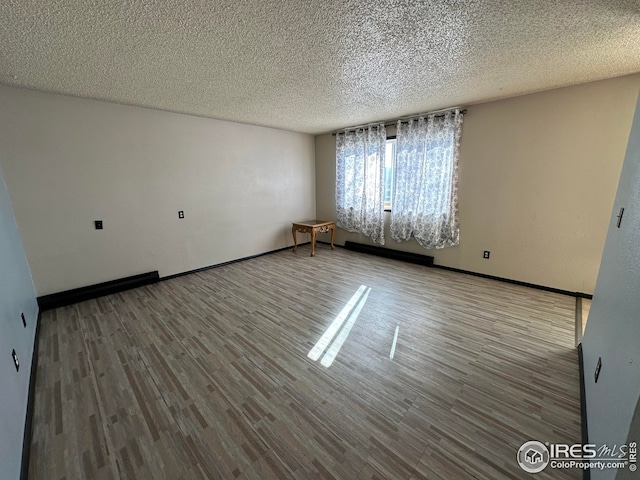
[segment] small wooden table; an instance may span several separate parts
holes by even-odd
[[[315,219],[292,223],[292,233],[294,244],[293,252],[297,252],[297,243],[296,232],[309,233],[311,234],[311,257],[315,256],[315,250],[316,234],[331,231],[331,249],[334,250],[334,246],[335,222],[331,221],[324,221]]]

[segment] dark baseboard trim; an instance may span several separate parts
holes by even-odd
[[[158,271],[151,272],[75,289],[39,297],[37,299],[40,310],[44,311],[112,294],[158,282],[220,267],[293,248],[288,246],[282,248],[222,263],[204,267],[163,277],[159,277]],[[298,246],[309,244],[310,242],[298,243]]]
[[[31,448],[31,441],[35,396],[36,378],[37,374],[38,356],[39,337],[40,331],[41,315],[40,310],[38,313],[36,326],[31,364],[29,384],[27,406],[23,439],[20,480],[28,480]]]
[[[592,299],[593,295],[580,292],[574,292],[530,283],[476,272],[450,267],[434,264],[434,257],[407,252],[362,244],[346,240],[344,248],[361,253],[367,253],[385,257],[409,262],[441,269],[470,275],[508,283],[560,294],[567,295],[572,297]],[[328,242],[318,242],[322,244]]]
[[[584,370],[584,365],[582,344],[580,343],[577,347],[578,350],[579,366],[580,394],[581,416],[581,427],[582,443],[583,445],[588,443],[588,424],[587,420],[586,397]],[[585,469],[583,472],[583,480],[590,480],[590,469]]]
[[[159,280],[158,270],[142,274],[75,289],[39,297],[37,299],[41,311],[57,308],[115,293],[158,282]]]
[[[579,292],[574,292],[541,285],[533,284],[516,280],[475,272],[439,265],[434,264],[433,267],[436,268],[470,275],[508,283],[527,287],[574,297],[592,299],[593,295]]]
[[[212,269],[217,268],[252,259],[286,250],[289,250],[293,248],[293,246],[289,246],[270,251],[233,260],[200,268],[166,276],[160,278],[160,281],[163,281],[172,279],[195,273],[206,271]],[[298,243],[298,247],[305,245],[310,244],[310,242],[306,242],[302,243]]]
[[[346,241],[344,247],[346,249],[362,253],[365,253],[392,259],[398,260],[430,267],[433,266],[434,257],[396,250],[357,243],[356,242]]]

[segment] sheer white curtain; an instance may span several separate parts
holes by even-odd
[[[358,232],[370,237],[377,244],[384,245],[384,210],[383,199],[384,159],[386,143],[386,132],[383,124],[336,134],[336,194],[337,226],[352,232]]]
[[[456,109],[443,115],[432,115],[398,123],[396,141],[395,185],[392,203],[391,222],[391,235],[394,240],[401,241],[409,240],[413,235],[421,246],[429,249],[449,247],[459,244],[458,197],[458,170],[459,142],[462,124],[462,114]]]

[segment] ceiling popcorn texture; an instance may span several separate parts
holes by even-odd
[[[63,0],[4,0],[0,5],[0,80],[2,84],[315,134],[354,125],[460,105],[464,105],[633,73],[640,71],[640,2],[636,1],[572,0],[417,1],[403,0],[372,1],[336,0],[229,0],[209,1],[163,0],[77,1]]]

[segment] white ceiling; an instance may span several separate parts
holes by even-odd
[[[465,105],[640,71],[640,0],[493,0],[374,1],[358,0],[222,0],[218,1],[154,0],[86,1],[58,0],[3,0],[0,4],[0,83],[60,93],[316,134],[338,128],[460,105]]]

